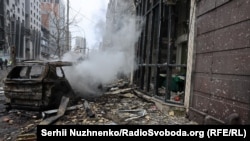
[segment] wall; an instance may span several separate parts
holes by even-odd
[[[189,112],[190,119],[196,120],[200,123],[205,124],[250,124],[250,41],[250,0],[201,0],[197,2],[195,34],[195,63],[192,82],[193,92],[192,90]]]

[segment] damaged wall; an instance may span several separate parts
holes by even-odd
[[[240,0],[236,1],[228,0],[198,0],[178,1],[175,6],[166,5],[165,1],[144,0],[146,1],[135,0],[135,4],[137,9],[137,15],[145,16],[145,24],[136,49],[136,54],[138,61],[139,67],[135,73],[135,77],[134,82],[140,90],[153,96],[158,97],[160,92],[157,86],[160,81],[157,76],[162,73],[172,74],[175,66],[187,64],[186,82],[185,91],[184,105],[188,110],[189,118],[203,124],[250,124],[250,66],[247,62],[250,61],[249,51],[250,43],[250,23],[249,25],[250,0]],[[188,52],[188,56],[187,60],[180,59],[181,54],[178,50],[182,45],[187,46]],[[189,25],[181,24],[188,27],[188,31],[184,31],[178,24],[182,19],[185,24],[185,19],[189,20]],[[168,90],[162,93],[166,96],[165,101],[168,103],[169,94]],[[168,64],[169,71],[163,70],[166,60]],[[174,62],[169,61],[168,51],[173,58]],[[189,38],[187,43],[182,37]],[[170,7],[172,10],[173,14],[169,14]],[[165,84],[171,84],[170,80]],[[184,18],[188,16],[189,10],[189,19]],[[185,5],[187,8],[180,8]],[[177,45],[181,40],[181,44]],[[190,10],[187,6],[190,5]],[[174,42],[167,42],[170,40]],[[188,15],[183,15],[185,13]]]
[[[195,63],[192,82],[193,88],[189,112],[190,119],[195,120],[203,124],[212,124],[216,123],[231,124],[250,124],[250,75],[250,18],[250,0],[239,0],[235,1],[227,0],[201,0],[196,2],[196,14],[195,37],[194,41],[195,43]]]
[[[188,26],[190,6],[190,0],[175,1],[151,0],[135,0],[136,10],[137,15],[144,18],[143,29],[140,37],[137,43],[136,50],[136,56],[138,65],[138,69],[136,70],[134,79],[134,83],[138,88],[141,91],[149,95],[171,104],[184,105],[185,101],[184,99],[185,95],[185,81],[187,58],[187,54],[188,46],[187,48],[188,30],[189,32]]]

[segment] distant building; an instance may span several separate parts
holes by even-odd
[[[102,49],[109,48],[107,47],[112,47],[114,40],[114,39],[110,38],[113,36],[109,34],[111,34],[115,33],[120,30],[120,29],[123,25],[125,21],[124,20],[124,16],[131,15],[135,15],[136,13],[135,9],[134,0],[110,0],[109,2],[107,11],[106,16],[106,32],[104,36],[103,37]]]
[[[84,55],[88,53],[87,51],[86,44],[86,39],[82,37],[78,37],[80,36],[76,37],[75,42],[75,49],[74,49],[76,53],[80,53]]]
[[[43,37],[43,41],[41,41],[48,45],[46,46],[41,46],[43,51],[44,51],[43,54],[48,55],[54,55],[58,56],[63,54],[66,47],[65,46],[65,38],[66,34],[65,25],[65,6],[63,0],[43,0],[41,3],[41,21],[43,29],[45,29],[42,31],[47,33],[42,34],[47,36],[45,37]]]

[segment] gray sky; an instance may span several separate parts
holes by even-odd
[[[79,36],[86,37],[87,41],[87,47],[90,48],[98,48],[97,44],[102,40],[102,30],[105,26],[106,13],[107,7],[109,0],[69,0],[70,4],[70,19],[71,19],[76,16],[76,22],[72,25],[70,29],[72,34],[72,47],[75,44],[74,39],[75,36]],[[65,7],[67,3],[66,0],[65,1]]]

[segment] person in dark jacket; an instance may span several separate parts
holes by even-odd
[[[4,64],[6,68],[6,71],[8,66],[8,61],[9,60],[5,59]]]

